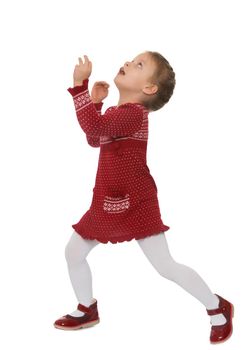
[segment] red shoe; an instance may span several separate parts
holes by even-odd
[[[231,337],[233,331],[232,318],[234,315],[234,308],[233,304],[216,294],[215,294],[219,299],[220,300],[218,309],[206,309],[209,316],[210,315],[214,315],[222,313],[226,319],[227,321],[225,324],[221,325],[215,325],[211,327],[210,342],[213,343],[220,343],[225,341]]]
[[[98,300],[94,299],[95,301],[88,307],[82,304],[78,304],[77,309],[85,313],[84,315],[80,317],[76,317],[68,314],[55,321],[54,326],[54,327],[65,330],[76,330],[81,328],[85,328],[93,326],[98,323],[99,323],[100,320],[98,314],[97,305],[97,301]]]

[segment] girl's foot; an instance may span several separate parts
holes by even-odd
[[[89,306],[88,307],[82,304],[78,304],[77,310],[78,310],[84,315],[80,316],[73,316],[70,314],[65,315],[60,318],[54,322],[54,327],[57,328],[65,330],[74,330],[93,326],[98,323],[99,323],[100,319],[99,318],[97,306],[97,301],[98,300],[94,299],[93,303]]]
[[[210,323],[215,326],[216,325],[224,325],[227,321],[225,317],[222,313],[218,313],[220,314],[210,315]],[[214,294],[214,297],[216,301],[212,306],[212,308],[210,306],[209,310],[211,309],[217,309],[219,306],[220,300],[216,294]]]
[[[210,342],[213,343],[218,343],[223,342],[230,338],[230,335],[231,337],[233,331],[232,318],[234,315],[234,308],[233,304],[228,301],[220,296],[216,294],[215,294],[219,299],[219,303],[218,308],[214,309],[206,309],[209,316],[210,315],[211,316],[219,314],[223,314],[226,320],[226,323],[222,325],[212,325],[210,337]]]

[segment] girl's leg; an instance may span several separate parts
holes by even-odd
[[[88,307],[92,302],[93,297],[92,292],[92,277],[90,268],[86,258],[91,249],[96,246],[99,242],[96,240],[87,240],[82,238],[75,230],[66,246],[65,251],[65,257],[67,262],[68,270],[70,278],[75,294],[77,298],[78,302]],[[85,314],[78,310],[76,310],[70,314],[73,316],[81,316]]]
[[[170,254],[165,234],[162,231],[162,233],[150,236],[143,239],[137,240],[138,243],[145,255],[160,275],[176,283],[200,301],[204,305],[206,309],[216,309],[219,304],[219,300],[217,296],[212,293],[210,289],[200,276],[191,268],[175,261]],[[210,316],[212,325],[218,325],[226,323],[226,320],[222,313],[217,315]]]

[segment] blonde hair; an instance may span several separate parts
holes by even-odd
[[[175,76],[173,69],[167,60],[160,53],[153,51],[145,51],[145,53],[148,53],[157,66],[150,80],[151,83],[156,84],[158,88],[157,92],[147,99],[142,102],[145,107],[151,111],[155,111],[163,107],[169,100],[173,93],[174,88],[176,83]]]

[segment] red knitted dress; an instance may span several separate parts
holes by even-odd
[[[148,110],[140,103],[125,103],[119,106],[110,107],[101,115],[102,102],[94,104],[91,99],[88,89],[88,78],[81,85],[67,89],[72,96],[78,121],[86,136],[87,142],[93,147],[100,147],[98,166],[91,204],[89,209],[76,224],[71,225],[75,231],[85,239],[95,239],[103,243],[109,242],[114,243],[144,238],[168,230],[170,227],[163,224],[161,217],[157,194],[157,188],[154,180],[146,163],[146,159],[148,136]]]

